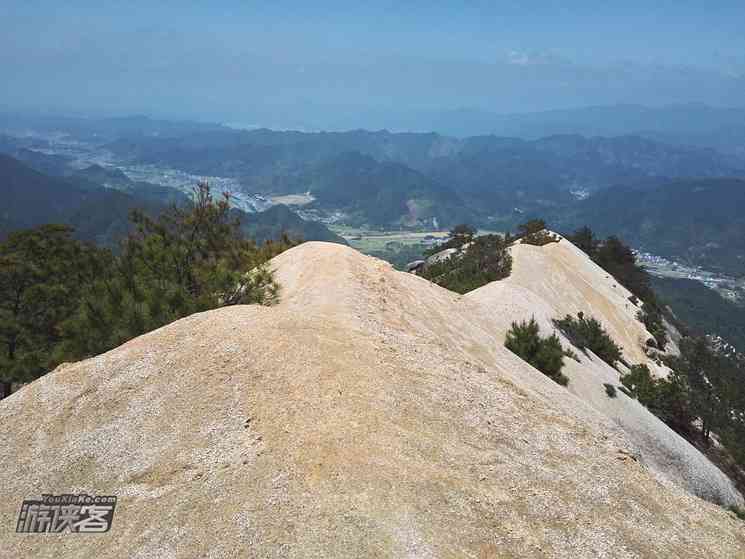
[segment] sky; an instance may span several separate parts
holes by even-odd
[[[693,102],[719,106],[745,106],[745,3],[741,0],[660,0],[466,1],[326,2],[178,1],[3,1],[0,5],[0,67],[4,84],[0,91],[0,108],[119,115],[132,113],[282,127],[395,127],[413,116],[462,109],[483,110],[501,114],[629,103],[656,106]]]

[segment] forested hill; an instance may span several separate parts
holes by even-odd
[[[377,225],[393,224],[400,225],[414,225],[420,223],[427,223],[435,227],[439,224],[451,224],[471,220],[474,212],[466,207],[461,197],[452,190],[411,168],[397,162],[380,162],[369,156],[356,152],[348,152],[322,163],[309,172],[307,184],[317,200],[316,205],[341,209],[353,219]]]
[[[129,215],[132,209],[141,209],[150,214],[157,214],[173,202],[184,202],[187,197],[174,189],[143,183],[129,183],[126,191],[103,187],[91,180],[107,178],[99,169],[91,168],[80,174],[67,177],[52,177],[39,172],[10,156],[0,154],[0,181],[3,197],[0,213],[0,240],[14,230],[25,229],[48,223],[57,223],[73,226],[77,239],[93,242],[102,246],[115,247],[131,228]],[[294,238],[306,240],[322,240],[345,243],[343,239],[335,235],[322,224],[303,220],[286,208],[273,208],[264,213],[248,214],[235,210],[247,235],[258,237],[259,241],[279,238],[284,231]],[[119,180],[128,180],[126,176],[118,176]]]
[[[4,237],[12,231],[49,223],[67,224],[74,227],[78,238],[104,245],[111,245],[128,232],[128,215],[130,210],[138,207],[152,211],[159,207],[118,190],[91,187],[90,183],[48,176],[33,170],[14,158],[0,154],[0,177],[3,187],[3,206],[0,215],[0,236]]]
[[[617,235],[636,247],[661,255],[697,264],[711,270],[740,275],[745,274],[745,179],[695,179],[663,182],[652,188],[617,187],[600,191],[581,203],[572,219],[575,224],[590,224],[598,233]]]
[[[259,243],[269,240],[278,239],[283,233],[288,235],[291,239],[296,239],[332,242],[342,244],[348,244],[345,239],[329,230],[326,226],[319,222],[304,220],[286,206],[278,204],[262,212],[250,214],[236,210],[232,210],[240,219],[242,230],[246,236],[255,240]]]

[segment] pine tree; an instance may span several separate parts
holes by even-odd
[[[0,379],[3,396],[10,394],[12,383],[30,381],[48,371],[56,363],[53,353],[61,338],[60,325],[67,317],[75,312],[84,286],[92,281],[108,253],[77,241],[72,237],[73,229],[62,225],[45,225],[33,229],[14,232],[0,245],[0,361]]]
[[[229,197],[225,195],[215,201],[207,184],[201,182],[195,189],[192,205],[184,207],[173,207],[156,218],[137,211],[130,216],[136,229],[123,244],[121,255],[110,262],[97,281],[90,286],[77,313],[64,326],[66,340],[60,351],[67,358],[78,358],[103,352],[139,335],[190,314],[226,305],[259,303],[266,304],[276,299],[277,287],[265,262],[292,244],[287,238],[260,246],[242,236],[239,223],[230,217]]]
[[[513,322],[511,328],[506,335],[505,347],[559,384],[567,386],[569,379],[562,374],[564,353],[559,338],[554,334],[547,338],[541,338],[539,331],[539,325],[532,317],[529,321]]]

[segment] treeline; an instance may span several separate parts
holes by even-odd
[[[701,442],[705,448],[710,447],[713,432],[736,461],[740,468],[745,467],[745,382],[745,365],[740,357],[725,354],[712,345],[706,337],[692,338],[681,339],[679,356],[666,356],[664,362],[673,371],[665,378],[654,378],[646,365],[633,366],[629,373],[621,377],[621,381],[632,396],[636,398],[663,421],[690,440]]]
[[[725,298],[716,291],[696,280],[680,278],[653,277],[653,286],[659,297],[674,310],[675,316],[686,325],[691,332],[698,335],[712,334],[719,335],[741,352],[745,352],[745,305]]]
[[[508,250],[509,241],[498,235],[488,235],[476,236],[476,229],[465,224],[457,226],[451,231],[449,240],[429,251],[425,256],[431,256],[446,249],[456,249],[458,252],[440,260],[426,265],[419,271],[419,275],[435,283],[452,291],[463,294],[494,281],[508,277],[512,268],[512,258]]]
[[[509,231],[504,235],[489,234],[478,236],[476,228],[467,224],[456,225],[451,231],[448,239],[424,252],[424,257],[428,258],[448,249],[454,249],[454,253],[433,262],[429,261],[419,270],[418,274],[441,286],[461,294],[466,293],[494,281],[508,277],[512,269],[512,257],[508,249],[513,244],[517,242],[539,246],[560,241],[558,236],[546,230],[546,223],[542,220],[536,218],[518,226],[518,235],[512,235]]]
[[[195,188],[193,200],[187,205],[175,206],[155,217],[136,210],[130,215],[134,231],[123,241],[118,253],[75,240],[70,226],[47,225],[11,233],[0,245],[0,381],[3,395],[9,394],[13,383],[27,382],[41,376],[62,362],[82,359],[111,349],[132,338],[193,313],[227,305],[270,302],[276,297],[277,287],[264,263],[293,244],[287,237],[260,245],[242,235],[239,222],[231,218],[228,195],[215,199],[206,183],[201,183]]]
[[[745,365],[741,359],[724,354],[710,344],[705,337],[685,337],[680,342],[681,356],[661,356],[662,361],[673,371],[667,378],[655,379],[645,365],[635,365],[621,380],[628,390],[653,412],[674,429],[692,440],[697,439],[708,447],[712,431],[716,432],[724,444],[741,465],[745,465]],[[638,264],[631,249],[616,237],[598,240],[589,228],[585,227],[566,237],[589,255],[593,260],[642,301],[639,317],[654,337],[657,347],[664,350],[667,340],[662,306],[653,289],[650,275]]]

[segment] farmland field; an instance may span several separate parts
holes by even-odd
[[[363,253],[378,257],[389,262],[399,269],[403,268],[408,262],[422,258],[424,252],[433,246],[447,239],[449,235],[448,231],[439,231],[427,230],[423,231],[401,230],[377,230],[338,225],[331,225],[329,229],[346,239],[349,245]],[[498,232],[493,231],[479,230],[477,234],[482,235]]]

